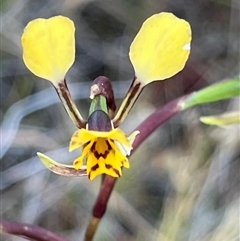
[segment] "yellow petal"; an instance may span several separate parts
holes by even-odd
[[[74,24],[69,18],[61,16],[57,16],[47,19],[36,19],[28,23],[26,27],[22,36],[23,55],[23,59],[25,64],[30,71],[37,76],[48,80],[55,84],[64,79],[67,72],[72,65],[74,61],[75,57],[75,40],[74,35],[75,29]]]
[[[131,145],[130,141],[124,132],[117,128],[112,130],[108,132],[92,131],[82,128],[74,133],[71,139],[69,147],[69,151],[72,151],[82,146],[86,143],[94,139],[99,138],[108,138],[114,140],[115,140],[128,146],[131,147]]]
[[[139,132],[141,131],[136,130],[138,131],[134,131],[128,138],[128,139],[131,144],[132,145],[135,140],[136,136],[141,133]]]
[[[182,70],[187,60],[190,53],[191,31],[190,25],[187,21],[178,18],[170,13],[159,13],[161,14],[156,14],[147,19],[143,24],[140,30],[131,44],[129,56],[134,68],[137,79],[141,82],[145,84],[158,80],[163,80],[172,76]]]
[[[81,156],[75,159],[73,165],[76,170],[80,169],[83,165],[83,161],[84,157],[82,154]]]
[[[117,169],[121,167],[129,168],[130,165],[129,164],[128,158],[125,156],[129,155],[130,154],[130,150],[129,152],[129,154],[128,154],[126,150],[122,149],[125,148],[121,146],[124,144],[119,143],[115,141],[116,142],[109,141],[111,142],[109,142],[111,146],[114,151],[114,157],[112,163],[113,168]],[[133,148],[128,148],[131,150]]]
[[[69,148],[69,150],[70,152],[77,149],[78,148],[79,148],[85,144],[86,143],[90,141],[95,139],[96,138],[95,135],[92,134],[88,131],[84,129],[79,129],[81,130],[77,130],[73,135],[70,141]]]
[[[121,130],[117,128],[115,129],[113,129],[109,134],[108,138],[123,144],[127,146],[127,147],[131,147],[131,144],[126,134]]]
[[[88,175],[90,180],[92,180],[99,175],[104,174],[111,175],[109,176],[115,177],[119,177],[122,175],[121,166],[119,165],[118,164],[114,171],[114,167],[112,162],[116,159],[115,158],[114,152],[110,152],[108,156],[108,158],[104,159],[103,157],[97,158],[96,157],[92,152],[90,152],[88,157],[87,164],[87,173]]]
[[[111,176],[114,177],[120,177],[122,174],[122,167],[130,168],[129,167],[129,163],[127,158],[121,154],[116,145],[111,139],[107,140],[103,138],[98,138],[95,143],[91,146],[91,150],[86,151],[88,152],[87,161],[87,173],[89,177],[90,180],[92,180],[97,176],[102,174],[106,174]],[[80,157],[80,162],[82,161],[82,157]],[[85,148],[84,151],[82,152],[85,152]],[[75,167],[75,162],[74,165]]]

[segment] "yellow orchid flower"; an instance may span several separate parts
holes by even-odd
[[[37,76],[50,81],[56,86],[60,81],[63,81],[67,72],[72,65],[75,59],[75,39],[74,35],[75,29],[74,24],[69,18],[61,16],[57,16],[47,19],[41,19],[43,18],[36,19],[28,23],[24,30],[22,37],[23,55],[23,59],[25,64],[30,71]]]
[[[87,174],[90,180],[101,174],[106,174],[115,177],[120,177],[122,174],[122,167],[129,168],[129,162],[127,157],[132,149],[132,144],[136,136],[139,132],[137,131],[133,132],[128,138],[124,132],[117,128],[107,132],[97,131],[92,131],[84,129],[80,129],[74,133],[71,139],[69,147],[69,151],[72,151],[83,146],[82,155],[74,161],[74,166],[77,170],[82,167],[84,158],[86,158],[87,168]]]
[[[71,177],[72,173],[76,176],[84,175],[81,171],[78,175],[74,170],[79,170],[84,167],[83,162],[86,158],[87,174],[90,180],[92,180],[99,175],[104,174],[109,175],[113,177],[120,177],[122,174],[122,167],[129,168],[129,162],[127,156],[129,156],[132,149],[132,144],[139,133],[139,131],[134,131],[128,138],[124,132],[117,128],[107,132],[97,131],[92,131],[85,129],[81,129],[75,132],[72,137],[70,143],[69,147],[69,151],[72,151],[78,148],[82,147],[82,152],[81,156],[77,158],[74,162],[73,166],[60,164],[47,156],[41,153],[37,153],[43,164],[52,171],[61,175],[67,175]]]
[[[97,117],[94,120],[94,125],[88,129],[89,125],[89,117],[87,122],[83,119],[69,93],[65,79],[65,75],[74,62],[75,56],[75,41],[74,34],[75,30],[74,23],[69,19],[62,16],[58,16],[47,19],[37,19],[30,22],[26,27],[22,36],[23,56],[24,63],[31,72],[40,77],[49,80],[55,87],[62,102],[70,117],[79,129],[72,137],[70,142],[69,149],[71,151],[81,147],[83,153],[74,162],[73,166],[60,164],[43,154],[39,153],[38,154],[43,163],[51,170],[62,175],[75,175],[80,176],[85,175],[85,169],[75,172],[83,167],[84,159],[86,162],[86,167],[87,174],[91,180],[101,174],[105,174],[115,177],[120,177],[122,174],[122,167],[129,168],[128,157],[132,148],[132,144],[136,136],[140,132],[136,131],[127,137],[125,133],[117,128],[124,120],[130,110],[144,87],[153,81],[159,80],[163,80],[172,76],[182,70],[188,58],[190,52],[191,30],[189,23],[184,20],[178,18],[170,13],[162,13],[154,15],[146,20],[130,46],[129,56],[135,71],[135,78],[116,115],[111,120],[109,116],[109,104],[103,108],[101,101],[94,105],[96,111],[100,102],[101,111],[108,117],[102,120]],[[103,126],[110,128],[105,129],[97,128],[99,120]],[[102,89],[100,95],[105,96],[105,88]],[[98,97],[94,95],[92,98]],[[114,98],[110,101],[114,102]]]

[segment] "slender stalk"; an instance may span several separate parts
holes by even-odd
[[[184,110],[181,104],[183,100],[187,98],[189,94],[174,100],[168,103],[163,107],[157,110],[141,123],[141,124],[135,129],[140,131],[140,133],[136,138],[133,144],[133,149],[131,155],[139,147],[144,140],[154,132],[157,128],[163,124],[173,116],[183,110]]]
[[[75,125],[79,128],[85,128],[86,126],[86,122],[81,115],[76,106],[71,96],[66,83],[66,80],[62,80],[64,81],[59,82],[57,86],[55,84],[54,86],[63,105],[69,116]]]
[[[20,223],[7,221],[3,220],[0,220],[0,233],[6,233],[18,236],[24,237],[31,240],[42,241],[50,241],[48,240],[55,241],[68,241],[68,240],[53,233],[43,228],[36,226],[33,225]]]
[[[84,241],[92,241],[97,230],[99,224],[106,211],[108,202],[111,194],[115,185],[117,178],[114,178],[110,176],[106,175],[104,179],[98,196],[94,206],[92,214],[92,218],[87,228]]]
[[[122,103],[117,112],[117,113],[113,119],[113,121],[114,127],[118,127],[125,119],[139,96],[145,85],[142,83],[135,77]]]
[[[99,224],[101,220],[101,219],[93,217],[92,218],[89,223],[87,228],[85,236],[84,241],[92,241],[97,230]]]

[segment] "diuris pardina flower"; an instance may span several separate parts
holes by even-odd
[[[146,20],[130,46],[129,56],[135,72],[135,77],[116,115],[114,116],[115,109],[111,107],[114,99],[108,97],[109,91],[102,90],[98,92],[95,87],[93,88],[96,95],[90,94],[93,103],[100,101],[99,108],[95,108],[90,113],[88,121],[84,120],[78,111],[71,97],[66,84],[65,77],[67,72],[74,62],[75,56],[75,40],[74,36],[75,28],[73,22],[69,19],[62,16],[58,16],[48,19],[37,19],[30,22],[26,27],[22,36],[23,55],[23,59],[26,65],[31,72],[40,77],[49,80],[54,86],[64,106],[70,117],[79,129],[73,135],[70,142],[69,150],[72,151],[82,147],[82,154],[74,162],[73,166],[65,165],[56,162],[42,153],[38,153],[39,157],[46,166],[53,171],[62,175],[69,175],[76,169],[80,169],[86,159],[87,170],[87,174],[91,180],[101,174],[105,174],[115,177],[120,177],[122,173],[122,167],[128,168],[129,164],[128,160],[134,139],[139,132],[137,131],[128,137],[118,127],[124,120],[144,87],[151,82],[169,78],[182,70],[188,58],[190,52],[191,30],[189,23],[186,21],[177,17],[170,13],[161,13],[154,15]],[[109,116],[113,117],[112,121]]]
[[[83,165],[83,161],[86,157],[87,167],[87,174],[90,180],[94,179],[98,175],[102,174],[106,174],[115,177],[120,177],[122,174],[122,167],[129,168],[129,162],[127,156],[129,156],[132,149],[132,144],[136,136],[139,132],[137,131],[133,132],[128,138],[125,133],[118,128],[113,128],[111,121],[108,116],[104,111],[100,110],[96,110],[89,116],[88,121],[87,129],[82,128],[75,132],[72,137],[70,143],[69,147],[69,151],[72,151],[78,148],[82,147],[82,152],[81,156],[76,159],[73,164],[76,169],[79,169]],[[94,126],[94,121],[98,119],[104,120],[103,126],[101,122]],[[99,129],[97,131],[92,129]],[[102,131],[103,128],[106,131]]]

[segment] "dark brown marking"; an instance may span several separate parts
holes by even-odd
[[[109,164],[105,164],[105,166],[107,169],[111,169],[113,167]]]
[[[117,174],[118,178],[119,177],[121,176],[118,170],[114,168],[111,169]]]
[[[84,148],[89,145],[91,141],[86,142],[83,146],[84,146]]]
[[[107,148],[108,146],[108,150],[109,152],[112,148],[108,140],[106,140]]]
[[[91,169],[92,171],[96,171],[99,167],[99,164],[94,165]]]
[[[98,160],[100,157],[101,157],[105,159],[106,159],[108,155],[112,149],[108,141],[106,139],[105,143],[106,142],[108,148],[104,153],[100,153],[96,150],[95,146],[96,148],[96,142],[94,142],[91,148],[91,151]]]

